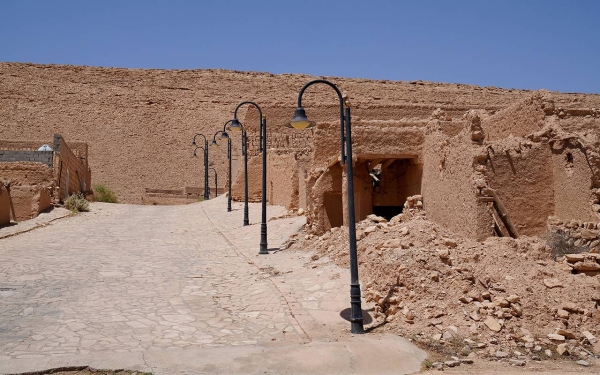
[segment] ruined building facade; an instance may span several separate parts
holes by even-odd
[[[590,227],[597,221],[598,164],[600,112],[600,96],[423,82],[398,82],[326,77],[350,97],[352,108],[356,210],[358,220],[372,213],[390,217],[400,212],[408,196],[420,195],[429,218],[467,237],[482,239],[490,235],[542,235],[546,229],[548,216],[556,223]],[[316,129],[301,131],[282,127],[293,115],[299,89],[315,76],[210,70],[167,71],[0,63],[0,139],[39,139],[58,132],[73,140],[88,142],[93,179],[114,189],[122,202],[141,203],[145,190],[200,191],[204,182],[202,158],[192,158],[192,135],[202,132],[210,139],[233,115],[236,104],[249,99],[259,104],[267,118],[268,148],[268,203],[306,209],[309,227],[316,234],[346,222],[345,171],[339,162],[339,102],[330,87],[311,86],[302,99],[308,116],[317,122]],[[249,132],[249,187],[251,200],[259,201],[261,192],[261,159],[258,153],[258,111],[244,107],[237,114]],[[243,178],[240,134],[231,134],[233,150],[233,198],[243,199]],[[222,145],[209,151],[209,164],[218,171],[220,190],[227,185],[226,143],[217,139]],[[251,222],[257,222],[260,214],[251,212]]]

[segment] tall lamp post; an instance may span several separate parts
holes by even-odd
[[[214,167],[208,168],[213,171],[215,176],[215,197],[219,196],[218,195],[218,175],[216,169]]]
[[[266,171],[267,159],[266,143],[267,137],[266,118],[263,114],[261,108],[255,103],[250,101],[246,101],[239,104],[234,111],[234,118],[231,123],[230,129],[235,131],[244,130],[242,124],[240,124],[237,118],[237,110],[243,105],[247,104],[252,105],[257,108],[259,112],[260,121],[259,131],[260,135],[259,140],[259,151],[262,152],[262,198],[261,202],[262,206],[260,242],[259,254],[268,254],[267,243],[266,203],[267,185],[266,179],[267,169]]]
[[[196,137],[201,135],[204,139],[204,164],[205,168],[204,175],[204,199],[207,200],[209,199],[208,176],[208,142],[206,136],[200,133],[199,133],[194,136],[193,140],[192,145],[196,146]],[[197,150],[194,150],[194,156],[196,155],[195,152]]]
[[[232,160],[231,143],[231,139],[225,130],[228,123],[229,123],[233,120],[228,120],[224,125],[222,130],[217,131],[213,136],[213,140],[212,141],[211,146],[218,146],[216,139],[217,134],[221,133],[221,139],[227,139],[228,143],[227,155],[228,159],[229,166],[228,171],[228,181],[229,179],[228,190],[227,211],[230,212],[232,211],[231,204],[231,198],[232,176]]]
[[[203,158],[205,169],[205,176],[207,176],[207,161],[205,147],[201,146],[197,146],[194,150],[193,155],[195,157],[197,156],[197,152],[196,154],[197,149],[201,149],[203,150],[204,158]],[[204,200],[208,200],[208,196],[206,188],[207,178],[205,178],[205,188],[203,194]]]
[[[285,126],[297,129],[303,129],[315,127],[315,122],[309,121],[301,102],[303,94],[308,87],[314,84],[325,84],[333,88],[339,97],[340,106],[341,165],[346,164],[348,220],[349,245],[350,267],[351,281],[350,286],[351,308],[351,332],[357,334],[364,333],[362,312],[361,305],[361,295],[358,272],[357,249],[355,219],[353,172],[350,103],[348,99],[343,97],[337,86],[326,80],[313,80],[304,85],[301,89],[298,98],[298,105],[294,113],[294,118]]]

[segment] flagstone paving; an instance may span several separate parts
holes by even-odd
[[[339,314],[349,306],[348,273],[324,259],[313,262],[309,253],[284,251],[258,256],[260,204],[251,204],[251,225],[243,228],[241,203],[234,203],[234,212],[226,212],[226,200],[222,197],[205,202],[183,206],[145,206],[93,203],[90,212],[64,218],[33,230],[3,238],[0,228],[0,372],[35,371],[54,366],[77,365],[117,366],[163,373],[215,373],[189,371],[203,361],[194,360],[187,366],[178,359],[201,350],[227,357],[231,348],[241,348],[236,353],[252,353],[257,348],[276,352],[287,345],[305,345],[302,350],[313,350],[316,344],[341,341],[346,355],[354,344],[347,342],[349,324]],[[290,217],[269,222],[269,247],[274,249],[302,224],[303,217]],[[412,347],[409,351],[417,370],[423,353]],[[269,206],[269,218],[286,213],[282,207]],[[173,361],[179,365],[169,364],[171,353],[178,353]]]

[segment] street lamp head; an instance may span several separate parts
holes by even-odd
[[[218,146],[218,145],[215,139],[213,138],[212,142],[211,142],[210,146]]]
[[[195,146],[196,146],[196,144],[195,140],[193,140],[192,145]]]
[[[295,110],[293,119],[284,126],[296,129],[301,130],[314,127],[315,126],[315,122],[309,120],[306,115],[305,111],[303,107],[299,107],[295,109]]]
[[[234,118],[231,123],[230,126],[230,130],[233,131],[241,131],[243,128],[242,124],[236,119],[238,118]]]
[[[225,132],[224,131],[221,133],[221,137],[220,138],[224,140],[229,139],[229,135]]]
[[[196,150],[194,150],[193,155],[195,157],[197,157]]]

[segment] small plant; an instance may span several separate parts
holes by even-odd
[[[557,230],[548,234],[546,239],[548,247],[550,248],[552,257],[555,261],[559,257],[563,256],[566,254],[573,254],[585,252],[589,251],[588,247],[582,246],[577,246],[574,244],[574,240],[570,238],[568,234],[561,230]]]
[[[78,192],[71,195],[66,199],[64,201],[64,207],[74,212],[89,212],[89,203],[81,192]]]
[[[95,201],[99,202],[112,203],[118,203],[118,199],[116,195],[111,189],[104,185],[100,184],[93,186],[94,193],[94,197]]]

